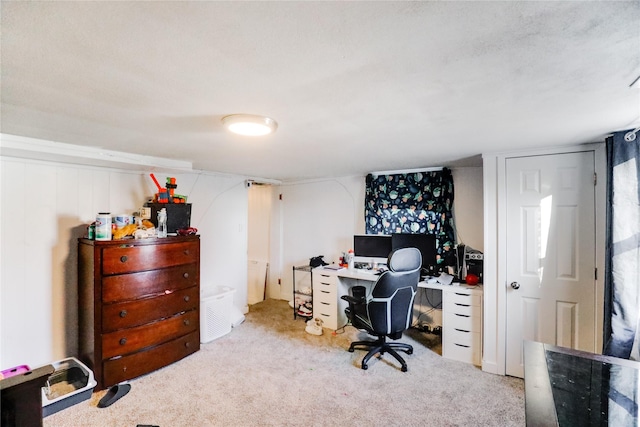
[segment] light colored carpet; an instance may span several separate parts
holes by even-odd
[[[162,427],[199,426],[325,426],[368,425],[428,426],[525,426],[524,403],[524,382],[519,379],[488,374],[471,365],[444,359],[429,347],[434,347],[433,337],[412,330],[401,339],[414,345],[414,353],[405,357],[409,367],[408,373],[401,372],[398,363],[387,355],[382,359],[372,359],[366,372],[358,367],[365,351],[347,352],[351,340],[363,338],[367,335],[348,326],[343,334],[332,335],[326,328],[322,336],[309,335],[304,330],[304,319],[295,319],[286,301],[268,300],[251,306],[245,321],[225,336],[203,345],[200,351],[172,365],[132,381],[130,393],[109,407],[101,409],[95,406],[106,391],[95,392],[92,398],[45,418],[45,427],[90,426],[133,426],[145,423]]]

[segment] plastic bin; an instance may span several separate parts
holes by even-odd
[[[42,393],[43,417],[53,414],[90,398],[97,383],[94,378],[93,372],[85,365],[76,358],[70,357],[51,364],[55,370],[50,376],[45,387],[42,387]]]
[[[201,339],[201,343],[206,343],[229,333],[232,327],[232,319],[233,297],[235,289],[223,286],[218,286],[211,290],[201,295],[200,325],[201,329],[200,333]]]

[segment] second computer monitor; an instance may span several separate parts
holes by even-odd
[[[437,262],[437,239],[435,235],[427,234],[393,233],[392,236],[392,248],[393,250],[401,248],[412,247],[419,249],[422,255],[422,268],[423,272],[430,272],[434,270]]]
[[[386,264],[388,256],[392,249],[391,236],[387,235],[354,235],[354,261],[360,263],[366,263],[370,264],[379,263]]]

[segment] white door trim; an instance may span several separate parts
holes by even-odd
[[[602,339],[604,292],[606,185],[607,178],[606,169],[606,152],[604,143],[580,145],[512,152],[483,153],[484,213],[484,264],[483,268],[484,282],[483,356],[482,367],[483,371],[503,375],[506,371],[506,296],[507,287],[506,266],[506,206],[505,202],[506,188],[506,162],[507,158],[591,151],[594,152],[595,166],[598,182],[595,190],[596,214],[596,265],[598,269],[598,279],[596,285],[596,325],[594,330],[596,347],[602,350]]]

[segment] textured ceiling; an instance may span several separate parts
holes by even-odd
[[[361,175],[371,171],[479,163],[479,153],[601,141],[607,133],[636,126],[640,117],[640,86],[628,87],[640,74],[640,2],[228,2],[1,2],[1,133],[189,161],[198,169],[288,181],[333,176]],[[232,113],[266,114],[279,121],[276,134],[261,139],[232,136],[223,130],[219,118]]]

